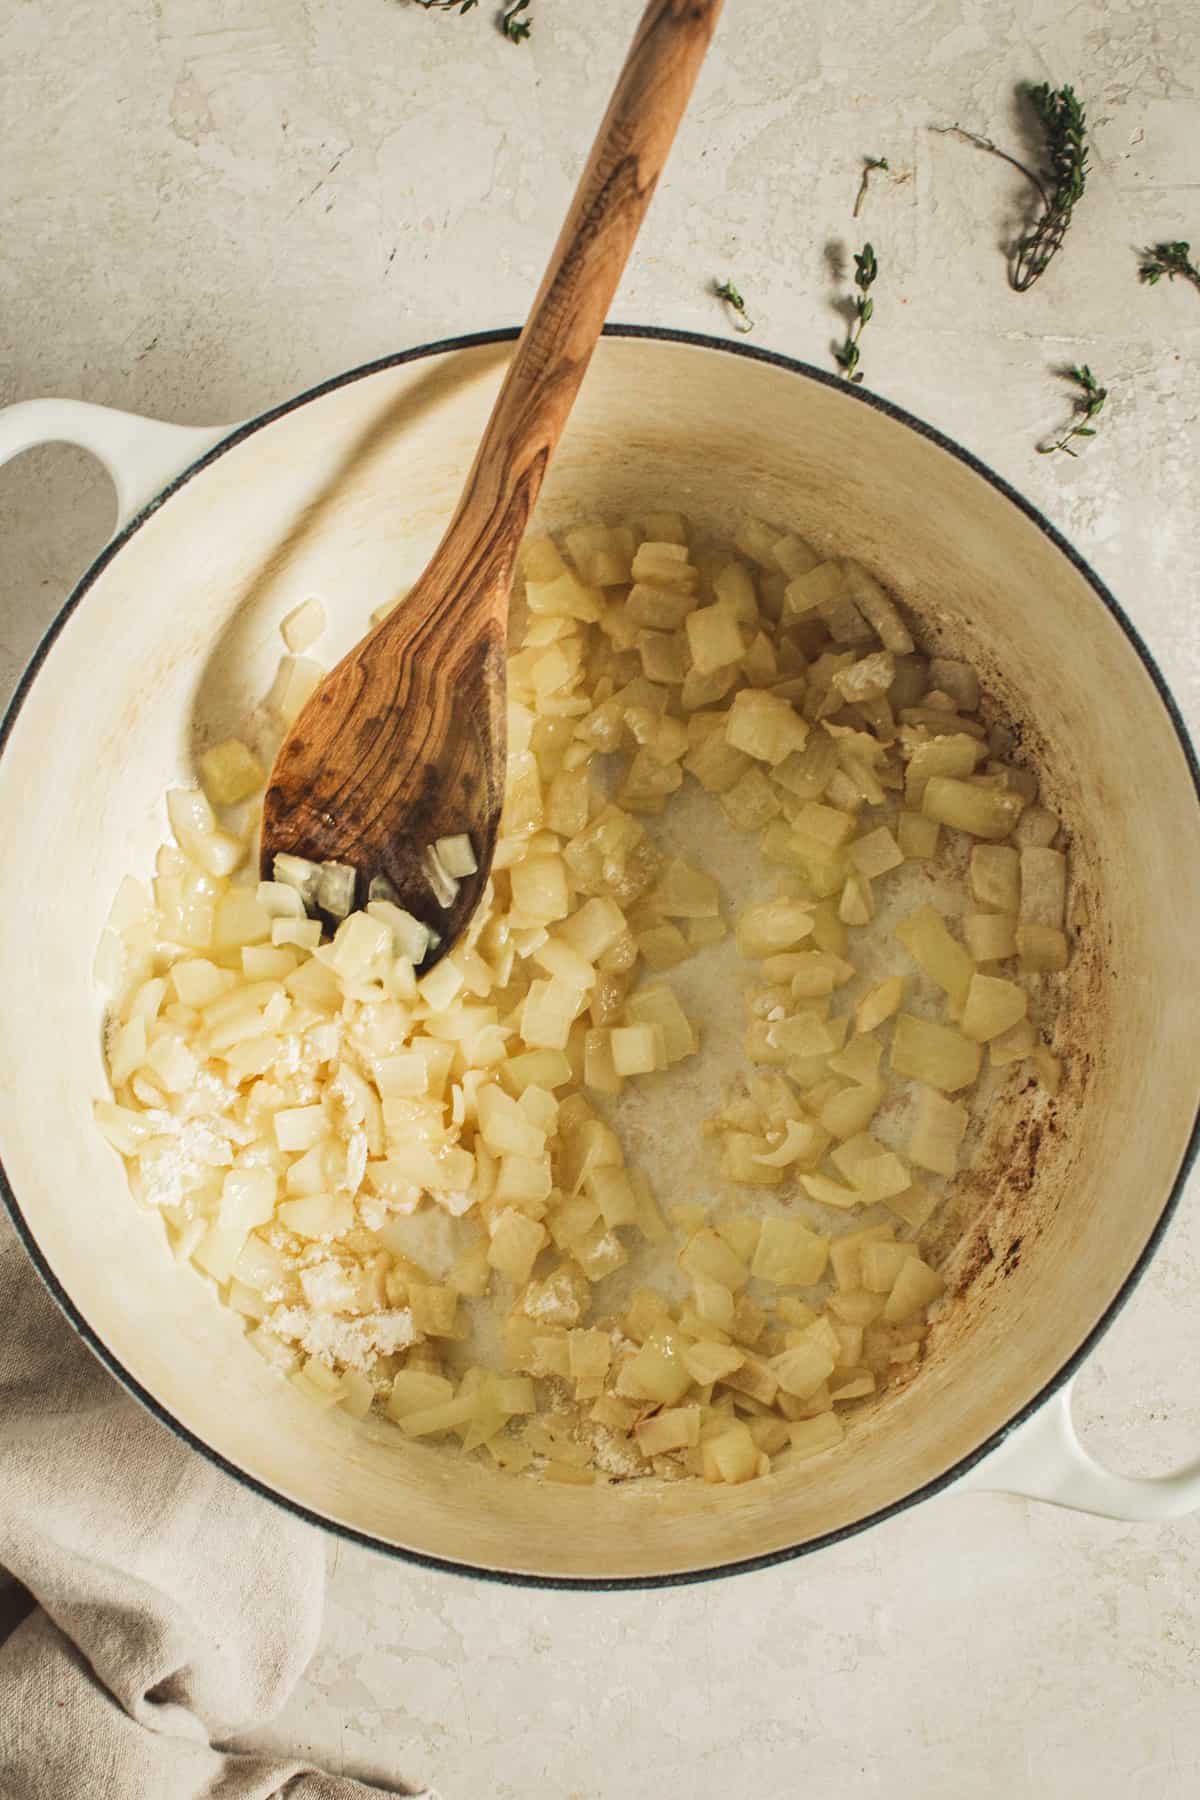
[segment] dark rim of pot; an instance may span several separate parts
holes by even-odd
[[[489,1568],[432,1556],[396,1545],[332,1520],[284,1496],[231,1462],[181,1423],[121,1365],[73,1303],[42,1254],[0,1161],[0,1191],[20,1238],[45,1285],[81,1337],[121,1385],[172,1432],[245,1487],[313,1525],[359,1545],[420,1566],[513,1586],[607,1592],[680,1586],[769,1567],[835,1545],[943,1491],[989,1456],[1068,1382],[1116,1318],[1145,1271],[1178,1204],[1200,1145],[1199,1110],[1177,1175],[1142,1252],[1100,1319],[1050,1380],[1008,1422],[951,1467],[898,1500],[866,1516],[797,1545],[679,1573],[604,1578],[543,1575]],[[684,345],[764,364],[838,390],[850,403],[869,407],[902,424],[968,467],[1022,513],[1077,571],[1122,630],[1150,678],[1177,735],[1200,805],[1200,767],[1178,707],[1152,654],[1105,584],[1036,507],[971,453],[885,398],[828,372],[782,354],[689,331],[609,323],[604,336]],[[181,473],[125,525],[86,571],[45,633],[13,695],[0,726],[0,756],[31,687],[60,631],[108,564],[170,497],[235,445],[314,399],[384,370],[456,352],[514,341],[517,328],[503,328],[458,336],[387,356],[346,371],[239,425]]]

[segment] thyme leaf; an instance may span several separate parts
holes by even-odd
[[[1072,420],[1056,440],[1037,445],[1039,454],[1064,453],[1074,457],[1078,452],[1070,447],[1074,440],[1091,438],[1097,435],[1092,422],[1101,412],[1108,395],[1107,388],[1100,386],[1087,363],[1064,371],[1066,378],[1077,384],[1081,391],[1075,398]]]
[[[745,301],[741,293],[731,280],[719,282],[713,281],[711,290],[715,297],[724,303],[734,328],[743,334],[754,330],[753,322],[748,314]]]
[[[1172,282],[1178,275],[1200,289],[1200,268],[1190,260],[1190,244],[1184,240],[1159,243],[1143,253],[1143,257],[1139,270],[1140,279],[1150,285],[1155,285],[1164,276]]]
[[[872,246],[868,241],[854,257],[855,271],[855,284],[859,291],[854,303],[853,322],[842,345],[834,347],[834,357],[843,375],[853,384],[862,383],[863,373],[860,367],[860,352],[859,341],[866,325],[873,315],[874,301],[869,292],[878,275],[878,263]]]

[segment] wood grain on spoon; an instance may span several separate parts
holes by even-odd
[[[406,599],[325,677],[291,728],[277,756],[265,799],[261,848],[262,875],[270,879],[277,852],[349,864],[358,872],[356,905],[363,904],[371,877],[385,874],[406,908],[442,935],[438,955],[452,947],[474,910],[489,875],[505,786],[505,650],[507,611],[518,547],[711,39],[723,0],[652,0],[646,9],[451,522],[431,562]],[[469,833],[479,866],[445,910],[434,899],[422,861],[438,837]]]

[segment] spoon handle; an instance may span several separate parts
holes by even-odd
[[[456,542],[458,553],[450,559],[461,567],[464,552],[478,569],[489,566],[501,579],[479,583],[479,598],[502,611],[517,549],[550,459],[564,427],[687,104],[724,0],[650,0],[620,75],[586,167],[492,413],[442,549]]]

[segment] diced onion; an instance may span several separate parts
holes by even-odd
[[[316,906],[336,919],[344,919],[350,912],[354,903],[357,874],[353,867],[333,861],[321,863],[316,889]]]
[[[275,882],[295,889],[300,895],[306,907],[317,905],[321,873],[320,865],[302,858],[286,853],[276,853],[273,864],[273,873]]]
[[[438,905],[445,909],[452,905],[458,892],[458,882],[450,875],[441,862],[436,846],[428,846],[423,856],[422,863],[428,885]]]
[[[478,867],[470,836],[466,833],[439,838],[432,847],[442,867],[450,877],[460,879],[474,874]]]
[[[281,626],[281,633],[288,650],[299,655],[311,647],[323,634],[326,628],[326,616],[321,602],[315,598],[309,598],[285,617]]]
[[[739,527],[736,555],[690,547],[691,530],[679,513],[648,512],[636,525],[587,522],[522,547],[527,623],[508,663],[508,762],[504,814],[475,914],[448,954],[424,974],[440,936],[403,906],[383,872],[367,873],[366,906],[350,865],[277,855],[270,882],[246,868],[265,765],[248,743],[230,737],[200,757],[201,786],[174,789],[166,801],[174,843],[163,845],[151,886],[126,880],[113,903],[95,969],[112,991],[104,1042],[114,1097],[96,1104],[96,1122],[124,1159],[135,1196],[162,1214],[176,1259],[192,1262],[245,1322],[249,1340],[312,1404],[362,1419],[378,1406],[400,1436],[579,1486],[599,1478],[650,1475],[736,1484],[838,1449],[846,1420],[913,1376],[943,1279],[920,1253],[945,1188],[970,1151],[971,1091],[987,1061],[993,1089],[1061,1091],[1065,1071],[1034,1025],[1048,1025],[1068,960],[1067,857],[1053,848],[1060,820],[1040,803],[1037,771],[1009,762],[1012,737],[981,717],[975,671],[952,657],[918,655],[905,620],[878,578],[803,537],[748,519]],[[677,1195],[667,1219],[613,1126],[592,1107],[651,1077],[667,1085],[703,1049],[685,1004],[691,959],[730,938],[718,879],[665,851],[641,822],[664,814],[689,779],[716,802],[778,884],[762,888],[735,923],[746,1003],[746,1082],[703,1127],[712,1139],[711,1178],[749,1197],[710,1206],[707,1191]],[[305,653],[325,628],[324,608],[311,599],[282,622],[288,654],[264,710],[286,727],[322,678]],[[446,910],[478,871],[476,845],[467,831],[440,837],[420,854],[432,900]],[[678,1298],[638,1284],[640,1244],[660,1253],[677,1236]],[[934,904],[900,909],[892,887],[916,863]],[[595,759],[617,755],[623,767],[602,792]],[[470,1362],[476,1322],[496,1342]],[[619,1302],[603,1284],[631,1263]],[[968,834],[967,892],[953,892]]]

